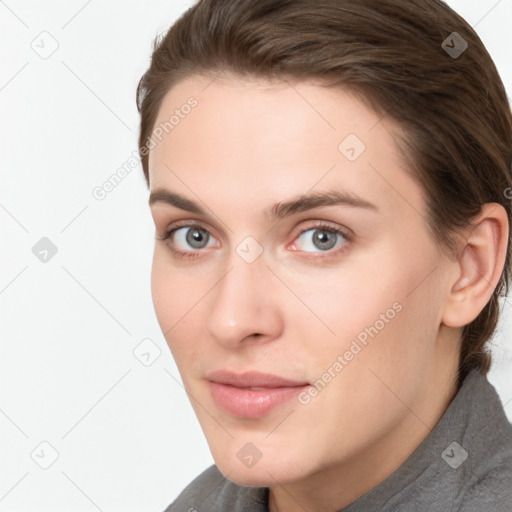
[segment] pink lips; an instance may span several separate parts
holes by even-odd
[[[214,400],[223,410],[236,417],[257,418],[265,415],[279,405],[291,399],[308,387],[310,383],[285,379],[276,375],[262,373],[255,371],[251,371],[240,374],[236,374],[225,370],[218,370],[207,375],[210,389]],[[249,389],[251,388],[262,388],[260,389]]]

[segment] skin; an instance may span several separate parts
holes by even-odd
[[[505,210],[496,203],[485,205],[478,220],[461,234],[458,252],[451,256],[434,242],[427,229],[425,200],[421,188],[408,172],[392,138],[400,129],[388,119],[381,119],[345,89],[329,90],[311,82],[289,83],[283,81],[245,80],[225,74],[214,79],[196,75],[175,85],[164,98],[155,127],[193,96],[199,104],[151,150],[149,158],[150,191],[161,187],[182,195],[206,209],[206,215],[192,213],[159,201],[150,206],[158,237],[178,221],[205,229],[211,237],[203,249],[186,243],[184,226],[173,240],[156,240],[152,271],[152,295],[156,314],[216,463],[223,475],[241,485],[270,487],[269,510],[332,511],[347,506],[396,470],[434,428],[456,393],[460,328],[475,318],[488,301],[504,267],[508,227]],[[365,328],[375,324],[397,302],[402,309],[354,356],[308,404],[293,399],[259,419],[235,418],[219,408],[210,395],[206,373],[222,367],[238,372],[254,369],[312,383],[319,379]],[[325,206],[272,221],[265,212],[271,206],[310,192],[349,191],[374,204],[378,211],[346,205]],[[320,232],[337,240],[334,248],[326,250],[313,243],[317,220],[342,229],[352,237]],[[349,161],[337,148],[348,134],[356,134],[367,148],[354,162]],[[255,238],[263,252],[253,263],[247,263],[235,249],[248,236]],[[262,453],[261,459],[250,468],[241,463],[236,453],[249,441]],[[185,260],[173,254],[171,246],[199,257]]]

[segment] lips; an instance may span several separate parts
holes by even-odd
[[[225,370],[219,370],[208,374],[210,392],[217,405],[230,415],[241,418],[258,418],[267,414],[275,408],[289,401],[310,385],[306,382],[288,379],[275,375],[252,371],[238,374]]]
[[[256,371],[249,371],[239,374],[226,370],[217,370],[207,375],[208,380],[219,383],[234,386],[241,388],[257,387],[266,388],[289,387],[302,386],[310,384],[306,381],[298,381],[284,378],[273,374],[263,373]]]

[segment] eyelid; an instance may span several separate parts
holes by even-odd
[[[337,232],[341,234],[347,238],[349,241],[354,235],[353,231],[348,228],[332,222],[328,221],[320,220],[315,221],[310,221],[313,223],[305,227],[296,228],[298,229],[293,236],[293,240],[294,240],[303,234],[303,233],[316,228],[322,230],[322,229],[327,231],[330,230]]]
[[[218,237],[213,234],[211,227],[206,225],[201,221],[194,219],[190,219],[186,220],[180,220],[173,222],[163,230],[164,234],[170,233],[182,228],[190,228],[197,227],[202,229],[206,231],[214,238],[218,240]]]

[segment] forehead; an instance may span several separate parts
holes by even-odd
[[[264,197],[270,202],[287,196],[305,193],[313,188],[317,190],[339,188],[364,196],[371,202],[396,209],[399,203],[416,202],[416,208],[421,208],[422,198],[421,189],[406,171],[405,163],[399,155],[392,133],[400,133],[398,126],[386,118],[382,119],[349,92],[340,88],[330,89],[308,82],[249,80],[228,76],[214,78],[196,76],[179,83],[166,94],[159,111],[155,128],[167,126],[149,155],[149,168],[151,189],[168,186],[183,192],[192,191],[210,195],[213,186],[217,195],[229,196],[234,200],[243,196],[246,207]],[[187,103],[195,104],[194,108],[183,108]],[[169,121],[174,114],[175,120],[169,129]]]

